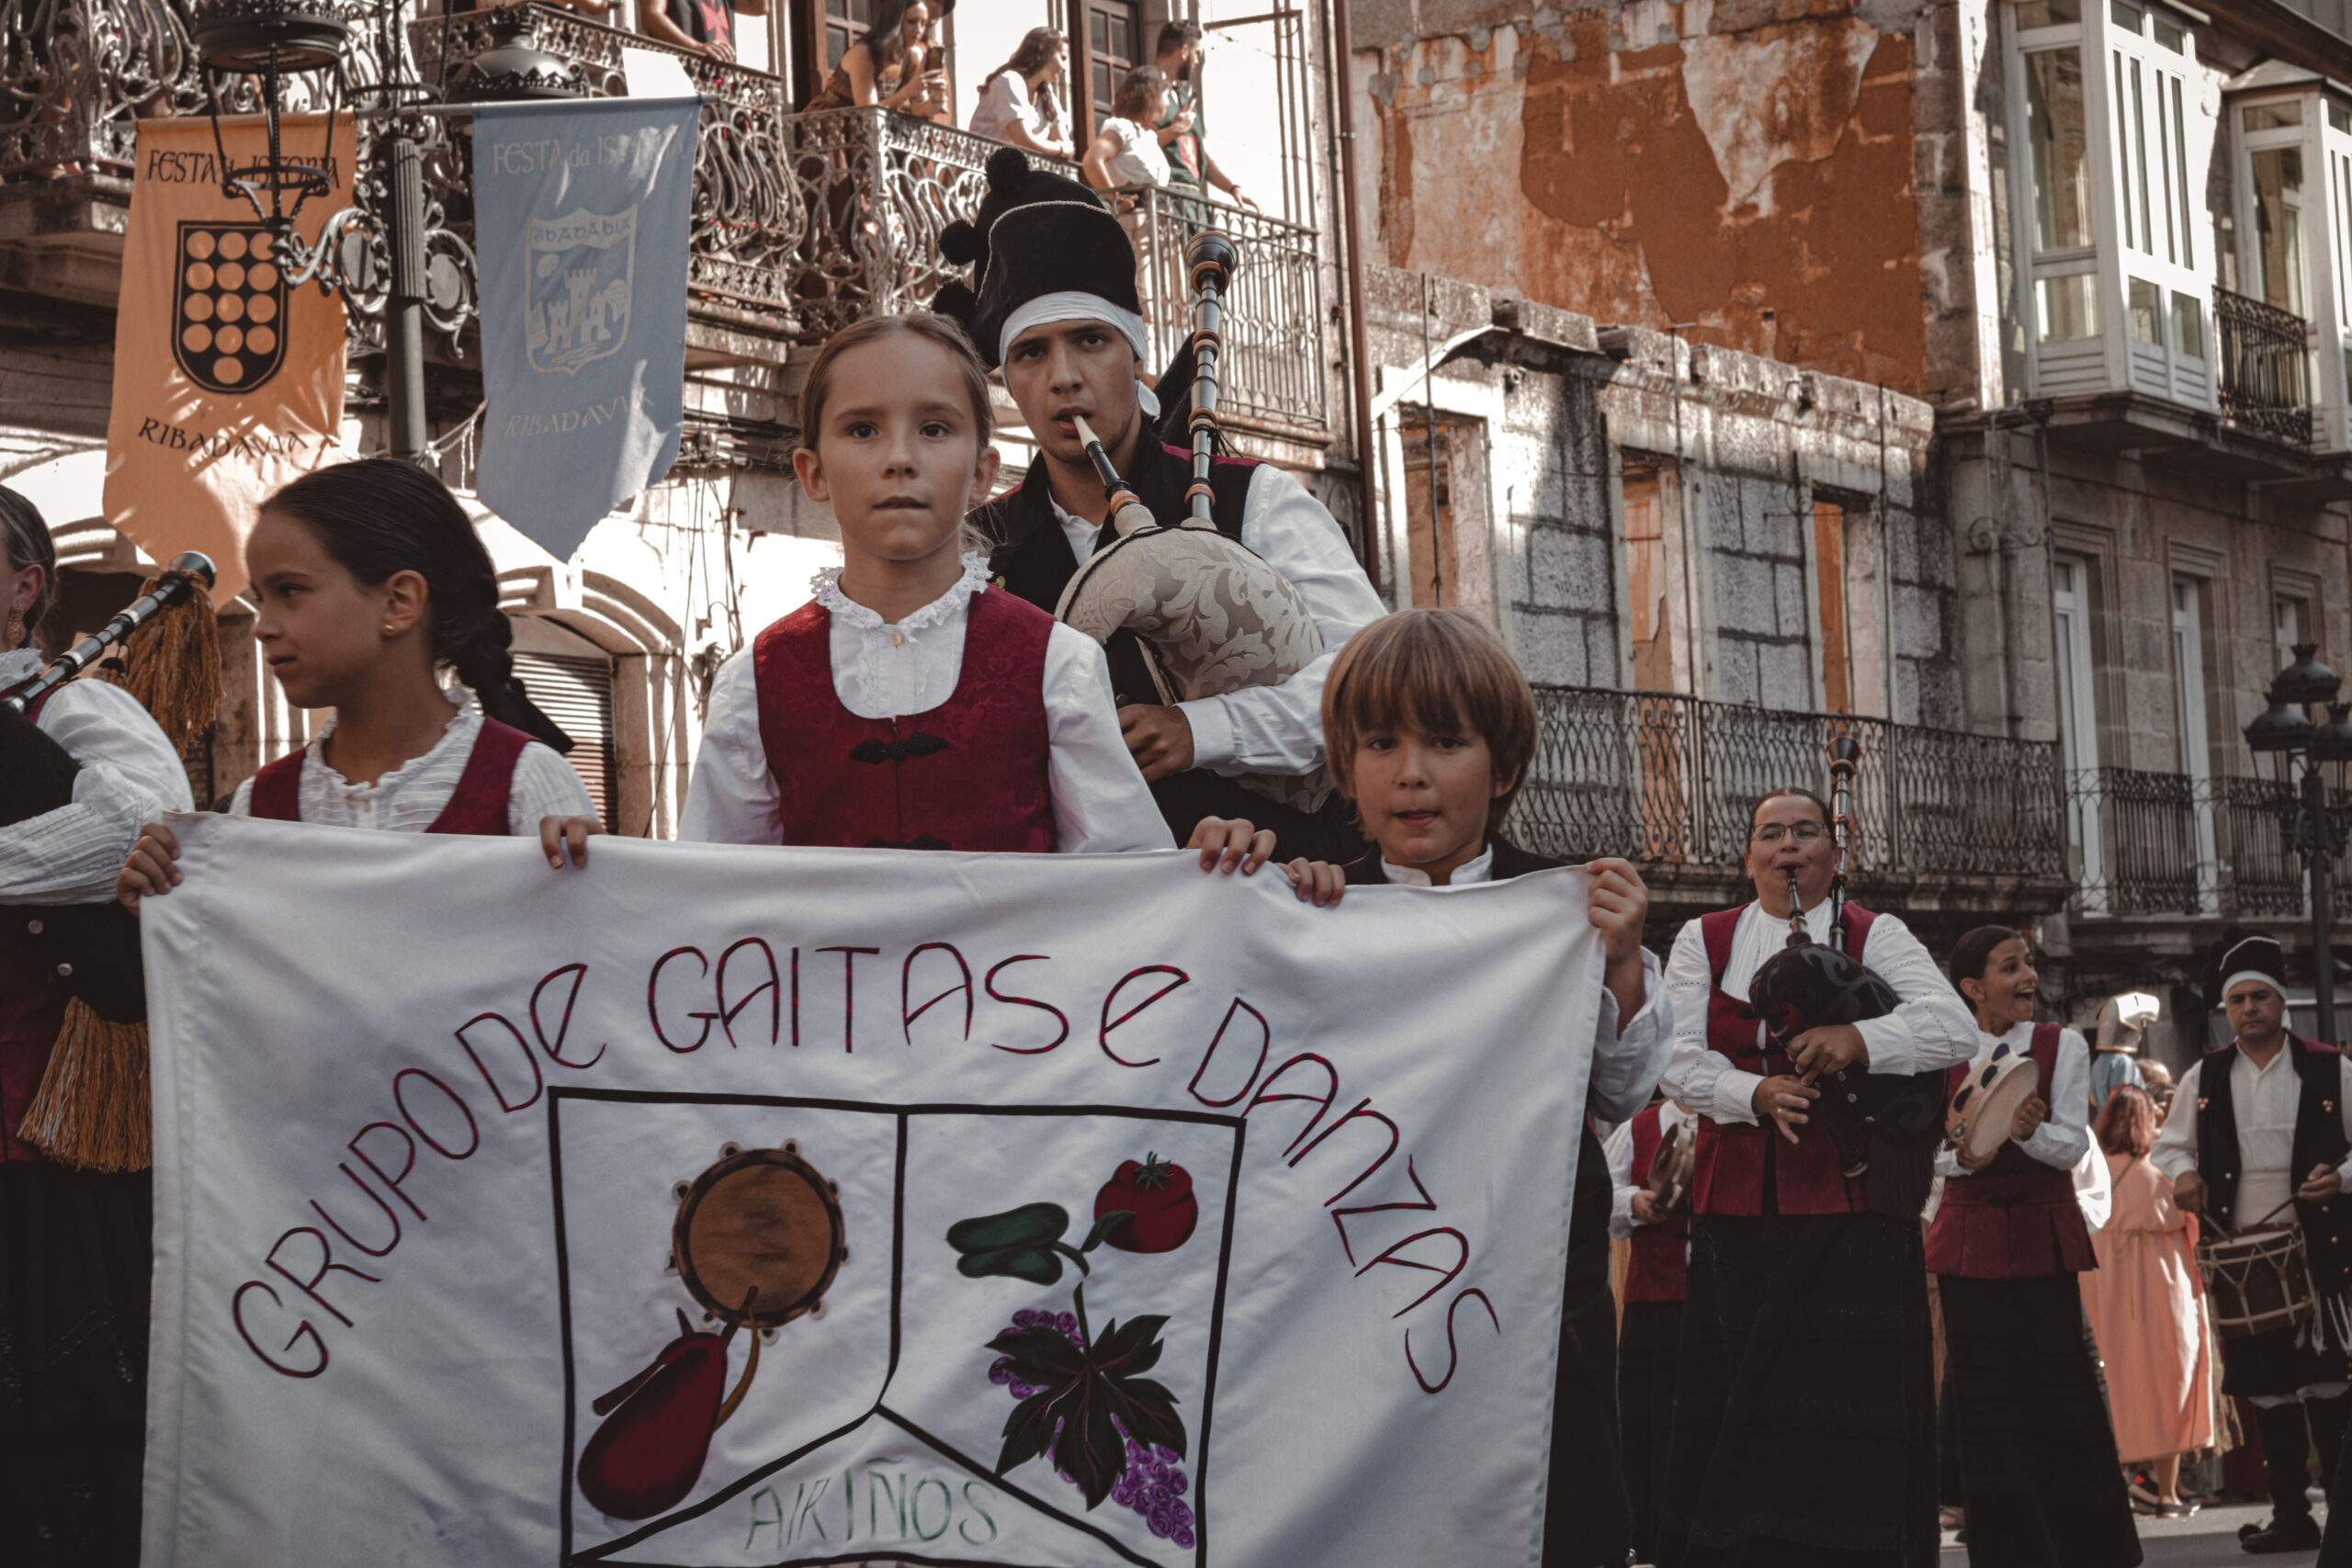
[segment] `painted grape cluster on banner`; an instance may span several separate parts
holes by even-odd
[[[146,1564],[823,1563],[1363,1565],[1534,1562],[1569,1185],[1600,972],[1577,871],[1460,890],[1354,889],[1336,912],[1299,905],[1279,876],[1204,877],[1187,855],[1067,857],[715,848],[597,839],[586,871],[550,872],[531,842],[382,835],[204,816],[184,821],[186,885],[143,915],[155,1019],[157,1259]]]

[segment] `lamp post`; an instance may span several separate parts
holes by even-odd
[[[271,234],[276,258],[288,282],[340,295],[352,317],[382,321],[388,447],[392,455],[419,462],[431,446],[424,370],[427,330],[447,337],[453,350],[474,309],[479,274],[473,252],[426,190],[427,159],[451,152],[439,122],[446,103],[579,96],[583,89],[569,66],[534,47],[535,17],[526,6],[500,10],[489,23],[493,42],[454,95],[417,79],[402,31],[403,0],[373,0],[373,34],[357,51],[349,17],[359,12],[334,0],[198,0],[191,30],[205,74],[223,192],[247,202]],[[294,230],[306,201],[334,188],[332,155],[334,118],[346,111],[356,122],[359,167],[352,173],[353,205],[330,215],[309,244]],[[232,164],[220,137],[224,86],[234,98],[242,83],[257,97],[267,124],[268,152],[243,164]],[[328,130],[316,158],[288,147],[282,129],[288,89],[313,85],[328,116]],[[354,52],[368,55],[375,79],[352,84]]]
[[[2337,1042],[2333,980],[2333,863],[2345,847],[2346,829],[2328,799],[2331,782],[2341,793],[2347,763],[2352,763],[2352,704],[2335,703],[2340,679],[2314,658],[2316,644],[2296,644],[2293,661],[2276,678],[2268,694],[2269,707],[2246,727],[2245,739],[2256,758],[2270,757],[2277,782],[2292,786],[2281,805],[2289,845],[2303,858],[2308,871],[2315,965],[2316,1030],[2322,1043]],[[2313,716],[2313,708],[2324,709],[2324,717]]]

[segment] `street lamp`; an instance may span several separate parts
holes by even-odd
[[[427,328],[456,343],[474,310],[479,272],[472,250],[425,190],[427,157],[456,154],[439,127],[443,92],[416,79],[401,26],[403,0],[376,0],[368,7],[374,31],[358,53],[371,55],[375,79],[353,84],[346,47],[355,40],[349,20],[363,9],[330,0],[198,0],[191,30],[205,73],[223,191],[248,203],[271,233],[277,259],[288,282],[340,295],[352,316],[383,322],[388,445],[393,456],[422,461],[429,447],[423,349]],[[499,13],[490,23],[494,47],[481,56],[463,99],[578,97],[583,91],[574,72],[533,46],[530,11],[518,6]],[[347,103],[358,130],[352,205],[327,217],[314,243],[305,244],[293,227],[305,202],[333,188],[332,152],[334,119]],[[307,76],[318,79],[329,121],[325,143],[316,160],[287,146],[280,129],[288,85]],[[240,96],[239,82],[257,96],[267,123],[267,154],[232,166],[220,138],[224,90]]]
[[[2317,1037],[2324,1043],[2335,1043],[2332,941],[2333,862],[2346,845],[2345,825],[2329,803],[2330,784],[2341,795],[2352,756],[2352,704],[2334,701],[2342,684],[2336,675],[2314,658],[2316,644],[2295,644],[2294,660],[2275,680],[2268,694],[2268,708],[2245,728],[2245,739],[2256,758],[2269,757],[2277,782],[2291,786],[2281,805],[2288,843],[2303,859],[2308,869],[2314,952]],[[2326,709],[2324,719],[2310,713],[2314,706]]]

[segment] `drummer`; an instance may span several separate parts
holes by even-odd
[[[2054,1568],[2131,1568],[2142,1560],[2095,1351],[2086,1339],[2077,1275],[2098,1265],[2073,1172],[2091,1146],[2086,1120],[2089,1049],[2077,1031],[2034,1021],[2039,985],[2026,938],[2006,926],[1981,926],[1962,936],[1951,957],[1951,980],[1973,1009],[1982,1043],[1972,1063],[1952,1071],[1955,1108],[1968,1113],[1936,1165],[1946,1185],[1925,1246],[1943,1308],[1950,1393],[1971,1564],[2050,1563]]]
[[[2196,1113],[2170,1115],[2156,1143],[2153,1162],[2170,1178],[2181,1208],[2206,1214],[2211,1229],[2222,1234],[2301,1224],[2319,1301],[2308,1325],[2222,1338],[2224,1393],[2245,1398],[2256,1410],[2274,1511],[2268,1524],[2242,1531],[2242,1546],[2254,1553],[2312,1550],[2322,1541],[2307,1496],[2306,1456],[2314,1442],[2332,1491],[2347,1416],[2346,1344],[2352,1340],[2352,1249],[2341,1238],[2352,1209],[2342,1195],[2352,1167],[2352,1076],[2338,1050],[2297,1037],[2288,1027],[2282,948],[2270,937],[2233,927],[2216,947],[2208,970],[2208,1003],[2224,1008],[2234,1039],[2188,1069],[2180,1081],[2177,1104]]]

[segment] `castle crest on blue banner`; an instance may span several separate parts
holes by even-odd
[[[696,99],[605,99],[482,107],[474,130],[486,414],[477,490],[484,502],[559,559],[569,559],[598,521],[661,479],[675,458],[681,436],[688,238],[699,107]]]

